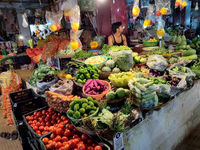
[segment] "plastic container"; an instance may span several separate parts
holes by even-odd
[[[153,42],[143,41],[144,48],[145,47],[153,47],[158,45],[158,41]]]
[[[130,77],[125,78],[111,79],[110,76],[108,78],[114,86],[119,87],[124,87],[128,86],[128,83],[130,79],[134,77],[133,73],[132,75],[128,76]]]
[[[108,82],[101,80],[101,82],[104,82],[107,88],[107,89],[108,90],[103,93],[99,95],[92,95],[86,94],[84,88],[85,90],[85,84],[82,90],[84,95],[88,96],[87,97],[91,96],[93,98],[97,100],[101,100],[111,89],[111,86]],[[127,83],[127,85],[128,85],[128,84]]]

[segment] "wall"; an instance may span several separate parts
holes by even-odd
[[[30,38],[31,40],[30,31],[29,25],[27,28],[24,28],[22,25],[22,19],[21,10],[17,10],[17,16],[20,30],[21,34],[24,36],[23,42],[25,43],[23,44],[29,46],[28,41]]]
[[[186,134],[200,122],[200,116],[199,118],[200,110],[200,79],[191,89],[180,94],[167,105],[160,110],[159,111],[155,111],[144,120],[140,123],[129,130],[124,134],[124,140],[125,150],[171,150],[175,148],[183,139]]]

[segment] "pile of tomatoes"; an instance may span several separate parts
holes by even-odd
[[[35,132],[40,136],[47,133],[57,124],[61,123],[65,124],[69,122],[69,119],[65,116],[60,113],[55,112],[52,108],[50,108],[47,110],[45,109],[41,111],[35,111],[33,115],[29,116],[26,116],[26,119],[28,123]]]
[[[72,124],[68,124],[65,126],[63,126],[63,123],[59,123],[53,127],[51,131],[52,133],[48,139],[48,137],[44,137],[42,140],[45,145],[46,149],[49,150],[53,149],[60,150],[73,150],[102,150],[101,146],[95,144],[92,138],[88,137],[87,135],[80,132],[76,130]]]

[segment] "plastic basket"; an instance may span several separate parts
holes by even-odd
[[[101,50],[90,50],[87,52],[91,52],[95,55],[102,55]]]
[[[103,93],[98,95],[90,95],[85,93],[85,84],[82,90],[84,95],[88,96],[87,97],[91,96],[93,98],[97,100],[101,100],[111,89],[111,86],[108,82],[101,80],[101,82],[104,82],[107,88],[107,89],[108,90]]]
[[[153,42],[143,41],[144,48],[145,47],[153,47],[158,45],[158,41]]]
[[[128,76],[130,77],[125,78],[111,79],[110,76],[108,78],[114,86],[119,87],[124,87],[128,86],[128,83],[130,79],[134,77],[133,73],[132,75]]]
[[[92,58],[101,57],[105,58],[105,61],[102,62],[97,64],[93,64],[94,66],[98,66],[104,64],[109,58],[109,57],[101,55],[99,56],[94,56],[87,59],[86,59],[84,63],[87,65],[88,64],[87,61]]]

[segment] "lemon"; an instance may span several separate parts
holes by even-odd
[[[181,7],[185,7],[187,4],[186,0],[185,2],[184,0],[181,4]]]
[[[138,16],[140,12],[140,9],[137,7],[136,7],[132,9],[132,13],[134,16]]]
[[[164,29],[161,29],[157,30],[157,35],[162,37],[163,35],[164,37],[165,33]]]
[[[163,7],[162,9],[161,7],[160,13],[163,15],[167,14],[167,9]]]
[[[72,25],[72,29],[73,31],[77,31],[79,28],[79,24],[77,23],[73,23]]]
[[[147,27],[150,25],[150,20],[145,20],[144,22],[144,26]]]
[[[72,49],[74,49],[74,50],[79,48],[79,46],[78,42],[72,42],[71,45]]]
[[[53,32],[57,30],[57,26],[55,25],[51,25],[50,24],[49,29]]]
[[[72,76],[69,74],[67,74],[66,77],[66,79],[72,79]]]

